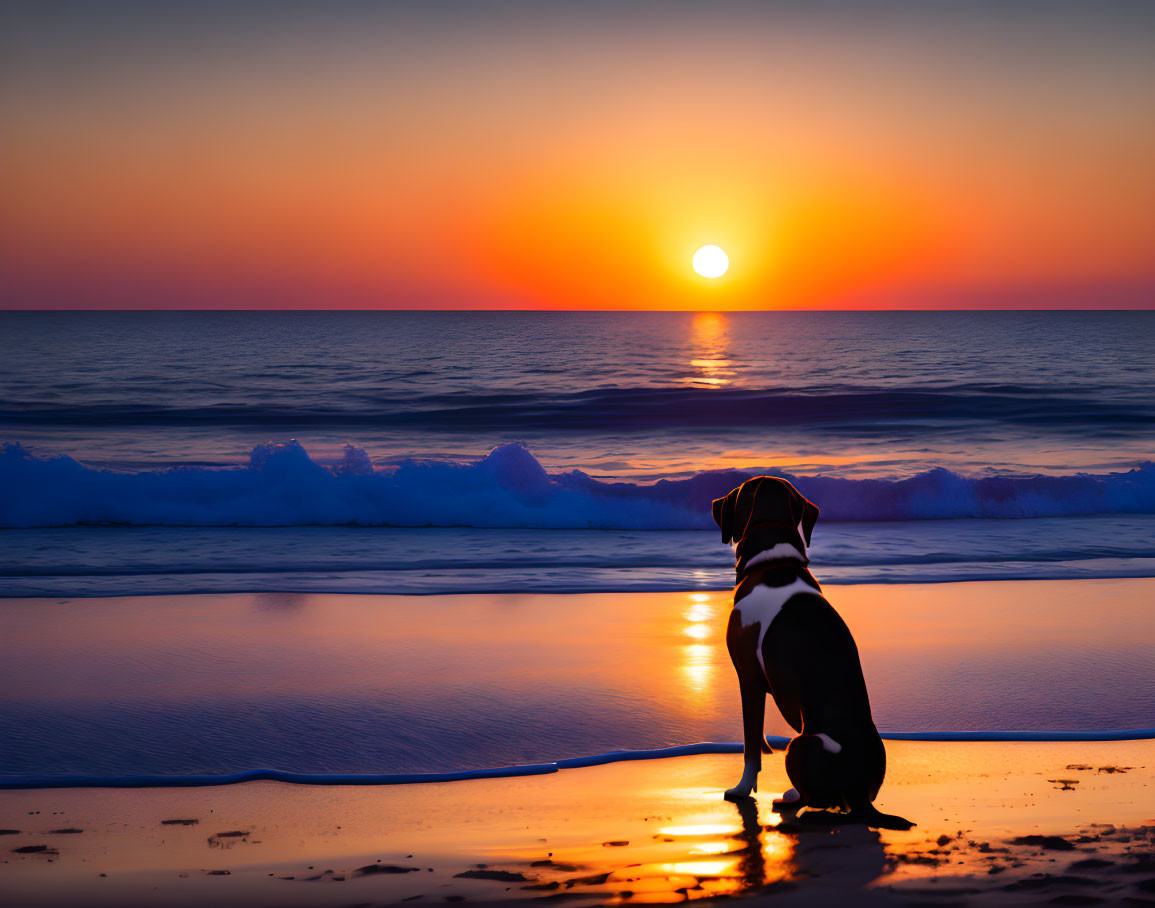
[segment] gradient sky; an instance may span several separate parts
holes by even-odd
[[[1155,2],[789,2],[744,4],[689,2],[251,2],[127,3],[38,1],[4,5],[0,14],[0,306],[8,308],[1148,308],[1155,299]],[[704,242],[727,249],[732,271],[715,282],[693,275],[689,257]]]

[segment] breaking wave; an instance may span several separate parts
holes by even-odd
[[[89,467],[68,456],[35,456],[18,444],[7,444],[0,453],[0,527],[17,528],[89,525],[270,526],[345,525],[515,528],[712,529],[708,504],[753,474],[739,471],[710,471],[688,478],[645,484],[600,481],[580,471],[550,474],[522,444],[504,444],[477,462],[409,461],[376,469],[363,449],[347,445],[343,461],[332,466],[315,462],[298,442],[257,445],[246,464],[223,468],[190,466],[125,472]],[[939,467],[905,479],[858,479],[783,475],[822,507],[824,520],[893,520],[1036,517],[1099,514],[1155,513],[1155,464],[1147,463],[1126,472],[1056,476],[967,477]]]

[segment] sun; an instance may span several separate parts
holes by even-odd
[[[729,259],[726,253],[719,247],[715,245],[704,245],[695,252],[692,259],[692,265],[695,272],[700,275],[707,278],[718,278],[725,274],[729,267]]]

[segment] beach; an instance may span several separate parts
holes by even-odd
[[[889,774],[878,804],[919,824],[908,832],[791,824],[770,811],[770,800],[787,787],[781,754],[767,756],[757,801],[741,808],[720,797],[739,772],[740,756],[703,756],[629,762],[520,778],[396,786],[300,786],[270,782],[192,789],[61,789],[0,792],[0,821],[6,830],[0,892],[11,905],[338,906],[459,901],[568,900],[583,904],[671,902],[739,895],[770,904],[1094,904],[1149,900],[1155,880],[1155,741],[1094,743],[889,743]],[[13,854],[13,849],[44,846],[40,853]]]
[[[918,824],[908,832],[783,823],[769,803],[788,787],[780,752],[766,757],[757,803],[738,808],[720,797],[741,772],[738,753],[637,760],[558,770],[546,761],[611,751],[741,739],[736,685],[721,638],[729,602],[723,592],[509,596],[221,595],[4,600],[6,693],[3,706],[6,782],[80,775],[92,786],[0,790],[1,850],[0,893],[14,905],[358,905],[551,898],[592,903],[665,902],[739,895],[787,904],[823,904],[842,897],[861,904],[1066,903],[1148,897],[1155,871],[1152,861],[1154,741],[887,741],[889,771],[877,806]],[[856,631],[880,729],[919,737],[977,729],[1032,730],[1079,738],[1137,726],[1149,708],[1152,579],[826,586],[826,593]],[[117,787],[140,775],[222,774],[267,767],[316,775],[314,786],[262,781],[191,788]],[[323,784],[335,774],[482,770],[532,763],[531,775],[449,782],[383,785]],[[767,732],[791,734],[771,708]]]
[[[868,905],[1155,905],[1155,212],[1155,3],[717,2],[168,2],[4,4],[0,208],[0,908],[344,908],[465,903]]]
[[[6,316],[0,468],[0,829],[0,900],[21,905],[358,905],[447,900],[675,901],[740,895],[788,903],[1093,902],[1148,898],[1155,632],[1155,468],[1150,461],[1150,313],[409,313],[110,313]],[[720,797],[739,775],[742,732],[735,674],[725,644],[734,558],[710,517],[710,501],[761,472],[785,476],[822,509],[808,552],[816,578],[853,633],[890,767],[877,806],[919,824],[909,832],[783,825],[768,807],[787,786],[780,754],[767,757],[757,804],[740,810]],[[780,748],[793,732],[772,707],[764,729]],[[654,752],[701,744],[696,754],[654,759]]]

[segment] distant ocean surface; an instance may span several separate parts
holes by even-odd
[[[440,592],[489,590],[688,589],[728,585],[730,555],[706,533],[658,538],[653,531],[712,530],[707,504],[752,474],[787,475],[823,509],[815,550],[834,578],[850,582],[1150,575],[1155,549],[1155,312],[772,312],[748,313],[525,312],[0,313],[0,527],[5,527],[0,589],[6,595],[99,595],[125,592],[276,591]],[[455,565],[428,553],[454,552]]]
[[[169,465],[233,467],[247,462],[254,446],[296,438],[318,463],[342,462],[345,444],[356,445],[377,468],[414,460],[475,461],[506,442],[522,442],[550,473],[580,470],[592,477],[641,483],[725,468],[848,477],[908,477],[935,467],[975,475],[1100,473],[1128,469],[1151,459],[1155,405],[1155,312],[768,312],[746,313],[524,312],[238,312],[98,313],[0,313],[0,435],[40,455],[68,454],[89,465],[132,471]]]

